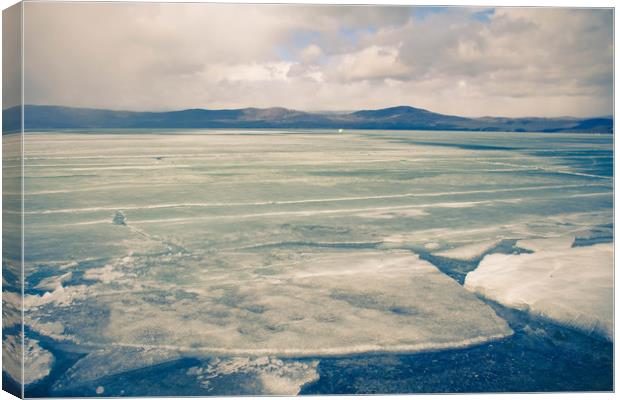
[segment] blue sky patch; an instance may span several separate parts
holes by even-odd
[[[488,8],[490,9],[486,9],[476,12],[475,12],[471,15],[472,19],[482,22],[489,22],[494,14],[496,9],[492,8]]]
[[[414,19],[419,20],[424,20],[428,15],[447,12],[447,8],[445,7],[426,7],[422,6],[424,7],[412,7],[412,9],[411,13]]]

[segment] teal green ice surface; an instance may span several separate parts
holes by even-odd
[[[303,385],[318,380],[317,361],[323,356],[381,353],[402,353],[463,348],[512,336],[514,329],[487,304],[463,287],[451,267],[432,262],[456,247],[479,251],[463,256],[475,260],[512,240],[564,236],[576,237],[576,243],[588,244],[613,240],[613,152],[612,135],[450,132],[364,131],[204,131],[34,133],[25,135],[25,184],[26,326],[39,343],[61,343],[66,351],[87,354],[73,369],[57,373],[49,384],[50,393],[98,381],[111,375],[191,357],[210,361],[185,373],[207,392],[236,374],[244,374],[255,393],[297,393]],[[32,364],[44,372],[55,365],[42,355],[51,350],[33,351]]]

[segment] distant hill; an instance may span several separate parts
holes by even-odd
[[[347,113],[329,113],[305,112],[281,108],[251,108],[216,110],[198,109],[164,112],[138,112],[52,106],[26,105],[24,109],[25,115],[25,131],[59,129],[154,128],[295,128],[338,129],[386,129],[409,130],[455,130],[478,131],[541,132],[578,132],[613,133],[613,117],[607,117],[580,119],[576,118],[506,118],[494,117],[470,118],[441,114],[418,108],[403,106],[374,110],[364,110]],[[3,132],[19,129],[19,107],[3,110]]]

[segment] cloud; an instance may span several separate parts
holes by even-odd
[[[314,44],[310,44],[310,45],[303,49],[300,53],[300,58],[302,62],[306,63],[310,63],[318,61],[323,54],[322,50],[318,45]]]
[[[26,102],[134,110],[162,110],[200,107],[207,108],[260,107],[279,106],[309,110],[346,110],[407,104],[458,115],[552,116],[557,115],[585,116],[611,114],[613,101],[613,12],[608,9],[523,8],[430,8],[391,6],[257,5],[182,3],[58,3],[34,2],[25,4]]]
[[[336,60],[338,72],[338,76],[345,81],[354,80],[380,80],[391,79],[396,80],[409,78],[412,72],[408,66],[403,64],[400,60],[399,53],[399,49],[395,47],[388,47],[370,46],[357,52],[345,54]]]
[[[3,11],[2,16],[2,34],[3,38],[2,50],[3,54],[2,69],[2,79],[4,86],[2,93],[3,108],[7,108],[19,105],[22,99],[21,86],[22,75],[21,72],[21,52],[20,48],[21,42],[21,5],[15,5]]]
[[[265,62],[263,63],[235,64],[209,64],[205,68],[203,79],[210,82],[219,83],[223,81],[240,82],[271,82],[281,80],[288,80],[287,74],[291,66],[291,62]]]

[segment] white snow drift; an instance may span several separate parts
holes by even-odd
[[[486,256],[481,262],[478,268],[467,275],[465,282],[466,288],[483,296],[509,307],[527,311],[579,329],[583,331],[596,333],[610,340],[613,338],[613,243],[607,243],[584,247],[570,247],[573,240],[555,238],[520,241],[517,246],[534,250],[532,254],[494,254]]]

